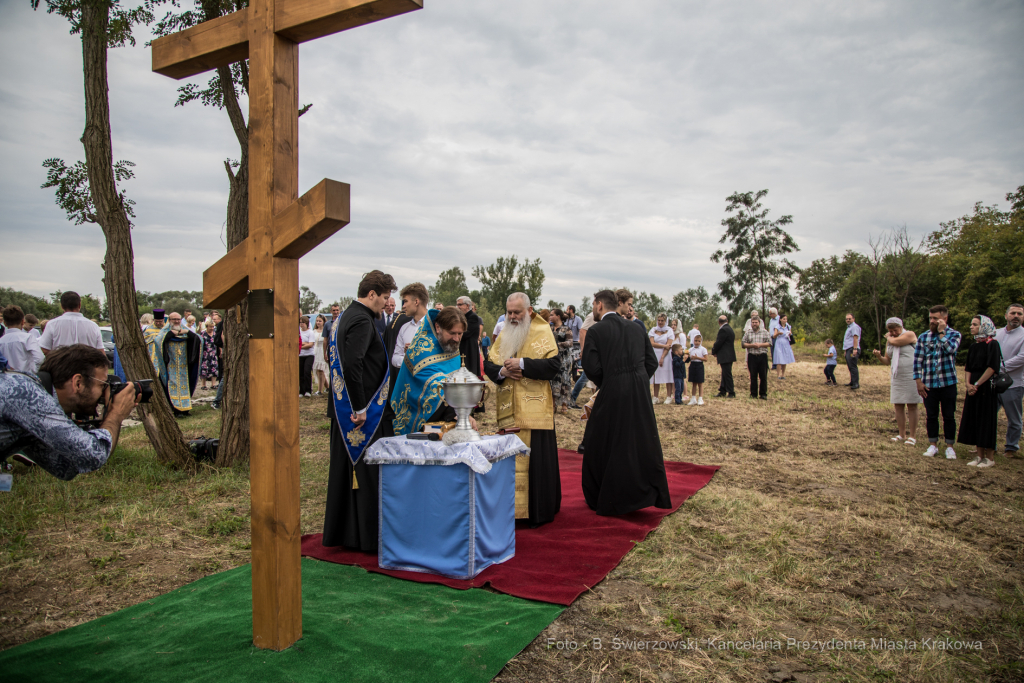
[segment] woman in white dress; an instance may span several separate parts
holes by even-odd
[[[327,390],[329,382],[330,367],[324,359],[324,344],[328,341],[323,332],[325,324],[325,317],[322,315],[318,315],[315,322],[315,327],[313,331],[315,341],[314,352],[313,374],[317,381],[317,390],[315,395],[319,395]]]
[[[884,357],[877,348],[872,351],[884,363],[890,366],[891,383],[890,390],[890,401],[895,407],[899,434],[891,440],[909,445],[917,445],[915,440],[918,418],[918,404],[922,403],[913,374],[913,366],[917,336],[915,332],[903,328],[901,319],[894,317],[887,320],[886,351]]]
[[[659,365],[650,381],[654,388],[652,402],[658,405],[661,384],[665,386],[666,394],[665,403],[669,405],[672,401],[672,396],[674,389],[674,380],[672,364],[670,356],[672,345],[676,337],[673,331],[667,324],[667,314],[658,314],[656,326],[650,330],[649,335],[651,339],[651,343],[659,360]]]
[[[775,345],[772,357],[772,363],[777,365],[777,378],[781,380],[785,379],[786,365],[793,363],[795,359],[790,342],[790,337],[792,329],[788,322],[788,316],[782,315],[779,319],[779,326],[772,332],[775,339]]]

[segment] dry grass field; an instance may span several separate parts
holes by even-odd
[[[967,467],[966,448],[958,446],[958,461],[922,457],[925,446],[909,447],[889,441],[896,432],[885,367],[862,367],[861,391],[826,387],[812,349],[782,383],[770,378],[770,401],[707,399],[707,406],[655,406],[666,459],[722,466],[713,480],[632,551],[610,576],[569,608],[498,676],[498,681],[1024,681],[1024,461],[998,458],[996,467],[980,471]],[[0,647],[6,648],[105,614],[249,560],[248,479],[244,472],[206,469],[191,478],[156,465],[141,428],[132,428],[104,470],[67,482],[19,468],[12,493],[0,494]],[[328,460],[325,399],[302,400],[302,521],[304,534],[321,530]],[[204,407],[181,424],[190,437],[217,435],[220,415]],[[560,447],[575,449],[584,431],[577,414],[556,417]],[[710,363],[705,394],[716,394],[719,370]],[[746,370],[737,365],[738,393],[745,395]],[[657,649],[627,649],[638,642]],[[923,418],[917,437],[925,443]]]

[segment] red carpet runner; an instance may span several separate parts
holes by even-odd
[[[585,503],[581,487],[582,456],[573,451],[559,450],[562,493],[561,509],[553,522],[535,529],[516,526],[516,556],[506,563],[489,567],[472,580],[460,580],[424,573],[378,569],[376,555],[339,548],[326,548],[321,545],[321,533],[302,537],[302,555],[335,563],[359,566],[369,571],[418,582],[437,583],[460,589],[479,587],[489,583],[495,590],[518,597],[558,604],[569,605],[581,594],[601,581],[621,560],[627,552],[687,499],[706,485],[719,467],[665,461],[673,510],[648,508],[619,517],[597,516]]]

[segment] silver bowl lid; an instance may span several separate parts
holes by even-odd
[[[445,376],[445,383],[462,384],[481,384],[485,383],[468,370],[464,364],[459,368]]]

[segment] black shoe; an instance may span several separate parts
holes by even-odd
[[[577,452],[582,455],[584,452],[584,446],[582,441],[577,448]]]
[[[768,397],[766,396],[759,396],[758,398],[761,400],[768,400]]]
[[[860,388],[858,383],[858,385],[850,385],[850,389],[852,390],[856,390]]]
[[[726,395],[727,398],[735,398],[737,397],[735,393],[731,393]]]

